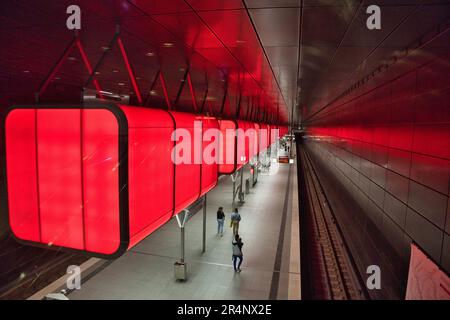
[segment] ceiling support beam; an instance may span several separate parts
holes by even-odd
[[[57,72],[72,50],[76,43],[76,35],[75,35],[69,44],[65,49],[62,54],[46,76],[43,81],[35,95],[36,104],[40,102],[40,97],[45,91]]]
[[[84,63],[89,73],[89,75],[93,75],[93,70],[91,64],[89,60],[79,37],[77,35],[76,42],[77,46]],[[100,99],[103,99],[103,96],[101,88],[98,80],[97,80],[94,75],[93,82],[95,87],[98,95]]]
[[[136,80],[135,74],[131,64],[128,58],[128,56],[122,40],[119,36],[117,42],[119,46],[122,56],[123,59],[127,69],[129,77],[132,83],[139,105],[142,105],[143,101],[139,86]]]
[[[197,113],[198,111],[197,103],[195,95],[194,87],[193,86],[191,76],[189,71],[188,74],[187,78],[190,91],[191,95],[192,102],[194,111],[194,113]]]
[[[84,64],[89,73],[89,77],[93,77],[93,70],[89,60],[85,52],[77,31],[74,36],[70,43],[65,49],[55,64],[44,79],[35,95],[35,102],[38,103],[40,102],[41,95],[45,92],[57,72],[68,57],[70,53],[76,45],[80,54]],[[103,97],[100,86],[98,82],[94,77],[94,85],[98,94],[100,98],[104,98]]]
[[[93,81],[94,77],[96,73],[102,65],[107,55],[111,50],[111,49],[115,44],[116,43],[120,33],[120,25],[116,26],[116,30],[115,33],[108,46],[104,51],[102,55],[92,71],[92,72],[87,80],[84,85],[83,88],[87,88],[91,81]]]
[[[239,93],[239,98],[236,110],[236,119],[238,119],[240,114],[242,101],[242,92]]]
[[[220,113],[220,116],[223,117],[223,114],[225,110],[225,104],[227,99],[228,91],[228,81],[226,81],[225,84],[225,88],[224,95],[222,101]]]
[[[206,71],[205,73],[205,78],[206,88],[203,99],[200,111],[200,113],[203,113],[204,111],[204,109],[207,97],[208,97],[209,87],[208,77]]]
[[[173,104],[173,109],[174,107],[174,110],[177,105],[182,92],[188,76],[189,72],[189,68],[187,68],[182,79],[181,78],[181,83],[178,90],[177,95]]]
[[[160,72],[161,74],[161,69],[159,69],[155,76],[153,80],[148,94],[143,104],[143,106],[147,106],[151,96],[152,96],[152,91],[153,91],[155,86],[156,86],[157,81],[159,78]]]
[[[163,88],[163,91],[164,95],[168,110],[172,110],[172,106],[168,95],[168,91],[166,85],[166,84],[162,71],[159,73],[159,77]]]

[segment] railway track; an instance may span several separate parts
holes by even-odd
[[[0,247],[0,258],[2,262],[0,270],[0,300],[9,299],[25,299],[54,281],[65,274],[68,266],[73,264],[78,265],[87,260],[87,257],[76,254],[60,252],[53,250],[48,250],[21,245],[9,238],[2,240]]]
[[[364,296],[350,262],[349,256],[340,231],[316,173],[313,165],[308,155],[302,147],[299,147],[299,157],[303,170],[304,186],[307,192],[307,204],[305,204],[307,211],[306,221],[308,230],[308,254],[309,272],[308,279],[311,289],[309,298],[314,299],[348,300],[353,299],[363,299]]]

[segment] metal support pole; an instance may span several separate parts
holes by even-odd
[[[290,144],[289,149],[289,159],[292,159],[292,147],[293,141],[292,136],[290,136],[288,137],[289,141],[289,146]]]
[[[241,169],[241,180],[240,187],[240,191],[242,195],[242,198],[244,193],[243,190],[243,179],[244,169],[245,165],[243,165]]]
[[[183,225],[181,228],[181,261],[179,262],[184,263],[185,261],[185,228]]]
[[[245,165],[244,164],[240,170],[240,175],[241,175],[240,179],[239,194],[239,203],[242,205],[245,201],[244,202],[245,193],[243,187],[244,189],[243,181],[244,169]]]
[[[185,226],[188,219],[189,214],[189,210],[186,209],[181,213],[175,216],[179,227],[180,227],[180,238],[181,238],[180,261],[175,262],[174,267],[175,279],[184,281],[187,279],[187,275],[185,259]]]
[[[206,215],[207,211],[206,207],[207,203],[207,196],[206,193],[204,197],[203,210],[203,237],[202,248],[202,252],[203,254],[206,250]]]
[[[232,207],[234,210],[235,206],[235,202],[236,188],[236,179],[232,177],[233,183],[233,193],[232,198],[233,196],[232,201]]]

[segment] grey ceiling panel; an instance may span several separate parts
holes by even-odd
[[[272,66],[290,66],[295,69],[298,63],[298,49],[297,45],[292,47],[265,47],[268,57],[271,62]]]
[[[266,8],[262,9],[249,9],[249,13],[253,22],[270,63],[284,98],[290,110],[292,109],[297,93],[298,52],[300,25],[299,27],[300,12],[299,8]],[[265,7],[259,0],[260,7]]]
[[[297,94],[300,98],[298,107],[310,114],[328,104],[354,84],[391,59],[395,54],[417,40],[435,27],[438,23],[450,18],[450,0],[444,0],[277,0],[245,0],[246,4],[283,95],[287,103],[295,103]],[[378,4],[381,8],[382,30],[368,30],[366,24],[368,16],[366,12],[367,5]],[[427,51],[428,56],[442,53],[443,49],[437,48]],[[442,45],[449,46],[442,41]],[[299,49],[299,38],[301,42]]]
[[[299,18],[300,10],[295,8],[291,9],[281,8],[273,8],[271,9],[250,9],[250,14],[255,25],[263,45],[264,46],[298,46],[299,36]]]
[[[259,8],[278,7],[300,7],[301,0],[245,0],[245,2],[248,8]]]

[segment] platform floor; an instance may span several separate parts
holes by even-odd
[[[232,181],[229,176],[221,178],[217,187],[207,195],[207,245],[205,253],[201,254],[203,220],[202,209],[186,225],[186,259],[188,271],[188,279],[184,283],[174,280],[174,262],[180,257],[180,231],[175,218],[152,234],[131,250],[86,281],[82,281],[82,288],[71,293],[68,299],[253,299],[300,299],[300,264],[296,164],[280,164],[278,172],[272,175],[260,173],[258,182],[245,199],[245,203],[239,208],[242,219],[239,232],[244,242],[244,260],[241,273],[234,273],[231,260],[231,248],[232,232],[229,227],[232,199]],[[226,212],[225,233],[223,237],[217,235],[216,211],[219,206],[223,206]]]

